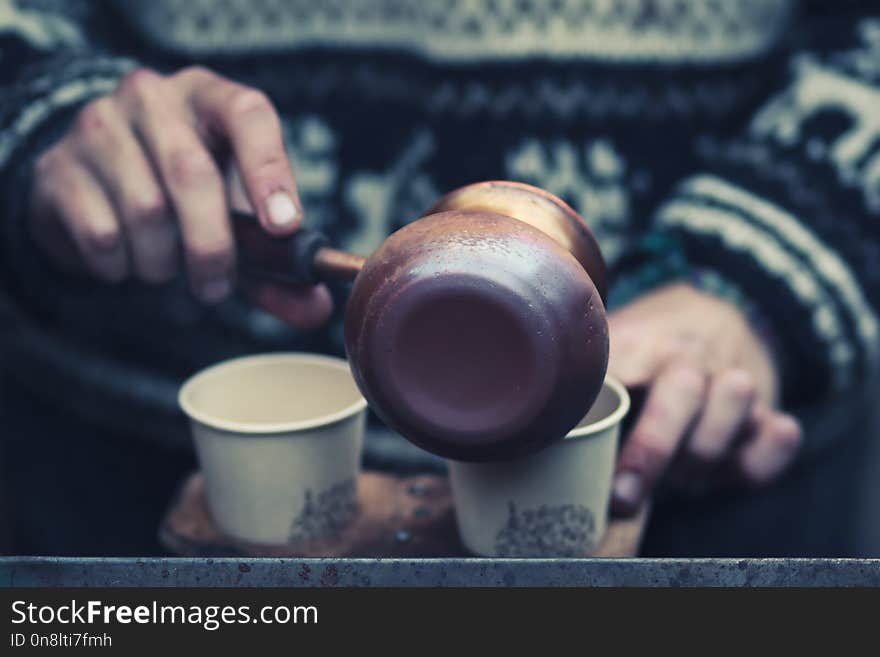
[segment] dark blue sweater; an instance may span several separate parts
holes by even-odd
[[[663,281],[680,276],[736,300],[772,338],[782,367],[786,405],[818,401],[858,386],[877,362],[880,272],[880,18],[871,18],[865,2],[795,5],[785,0],[667,2],[659,0],[498,0],[482,2],[405,0],[266,2],[243,0],[158,0],[147,2],[0,1],[0,176],[2,279],[18,318],[7,361],[24,382],[41,380],[40,366],[73,385],[41,391],[76,409],[107,408],[102,395],[120,407],[175,414],[174,395],[178,381],[201,366],[241,353],[279,349],[341,350],[339,323],[310,334],[283,325],[237,298],[213,310],[197,305],[182,282],[155,289],[133,282],[112,287],[58,275],[28,241],[23,219],[33,157],[60,136],[81,104],[113,89],[120,76],[138,64],[171,71],[197,62],[269,93],[282,116],[309,223],[322,226],[339,246],[368,254],[395,228],[418,217],[440,194],[462,184],[496,177],[527,181],[562,196],[592,224],[612,269],[612,303],[621,303]],[[125,376],[138,377],[137,390],[127,390]]]

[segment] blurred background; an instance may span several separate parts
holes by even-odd
[[[880,76],[880,15],[874,2],[827,3],[780,0],[665,0],[307,1],[165,0],[151,2],[0,0],[0,484],[0,552],[5,554],[162,555],[156,529],[181,483],[196,467],[187,425],[175,402],[180,381],[204,366],[238,355],[268,351],[315,351],[341,355],[345,286],[332,286],[335,314],[322,330],[295,329],[236,292],[215,306],[194,297],[184,271],[164,286],[147,285],[135,276],[115,286],[61,270],[33,238],[34,166],[41,156],[76,131],[78,113],[90,103],[115,91],[130,71],[146,66],[168,76],[197,64],[266,93],[279,114],[308,226],[322,228],[338,246],[367,256],[392,231],[419,217],[442,193],[469,182],[501,178],[526,181],[560,196],[581,214],[596,234],[612,274],[612,313],[676,280],[725,300],[771,345],[780,369],[782,407],[800,417],[805,431],[803,453],[778,481],[760,490],[728,489],[695,496],[661,485],[642,549],[645,556],[880,556],[880,414],[876,376],[876,312],[880,304],[877,86]],[[418,450],[371,418],[364,456],[364,467],[402,474],[443,471],[442,461]],[[723,217],[727,223],[714,229],[706,216]],[[792,221],[809,232],[808,249]],[[211,153],[221,165],[228,151]]]

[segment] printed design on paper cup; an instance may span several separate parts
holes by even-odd
[[[509,516],[506,524],[495,536],[495,551],[501,557],[531,557],[544,556],[575,557],[584,556],[596,546],[596,524],[593,512],[585,506],[573,504],[566,504],[554,506],[542,505],[536,509],[518,510],[512,500],[509,504]]]
[[[305,490],[305,503],[301,512],[292,522],[289,538],[290,542],[315,540],[335,535],[350,524],[354,519],[357,513],[356,483],[354,479],[348,479],[321,492],[316,497],[311,489]]]

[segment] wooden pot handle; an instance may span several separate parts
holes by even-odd
[[[352,281],[363,267],[365,258],[332,248],[326,234],[313,229],[301,228],[293,235],[281,237],[271,235],[262,228],[255,216],[245,212],[234,210],[231,213],[233,233],[237,244],[239,265],[242,272],[253,277],[274,280],[288,284],[306,286],[328,281]]]

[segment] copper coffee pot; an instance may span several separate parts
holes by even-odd
[[[540,189],[520,183],[495,181],[468,185],[446,195],[421,218],[395,232],[367,259],[331,248],[326,237],[315,231],[301,230],[291,238],[275,238],[262,231],[252,216],[233,213],[242,266],[248,273],[302,285],[331,280],[354,280],[345,318],[345,344],[353,374],[365,398],[384,421],[416,445],[443,457],[466,461],[502,460],[529,454],[561,438],[583,418],[600,391],[607,368],[608,336],[604,305],[607,282],[604,262],[594,236],[580,217],[560,199]]]

